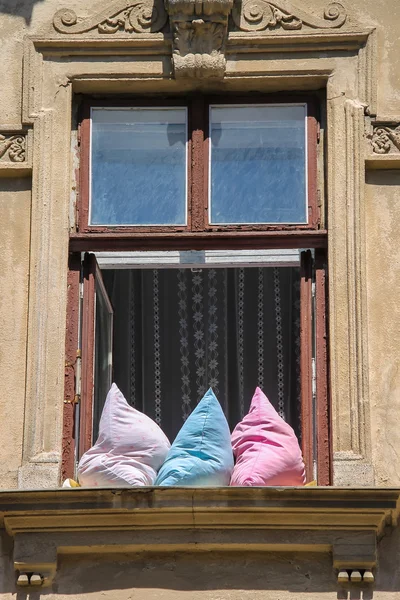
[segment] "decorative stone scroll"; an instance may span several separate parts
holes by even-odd
[[[313,16],[289,2],[285,0],[268,1],[264,0],[236,0],[232,13],[232,17],[235,24],[241,31],[258,31],[269,29],[299,30],[305,25],[314,28],[322,29],[339,28],[345,23],[347,16],[344,7],[340,4],[335,2],[328,5],[325,10],[323,18]]]
[[[375,127],[370,138],[372,147],[374,153],[379,154],[400,153],[400,125],[395,125],[387,126],[380,125]]]
[[[166,0],[166,5],[170,18],[170,22],[173,38],[173,64],[176,77],[202,77],[222,78],[225,73],[226,60],[224,55],[228,28],[228,18],[233,6],[233,0],[204,0],[200,2],[190,2],[186,0]]]
[[[163,0],[139,0],[135,2],[131,0],[117,0],[112,3],[100,13],[92,17],[78,21],[78,17],[74,11],[69,9],[61,9],[55,15],[53,21],[53,26],[59,33],[70,34],[79,34],[91,31],[96,29],[101,34],[114,34],[120,31],[124,31],[128,33],[138,33],[159,32],[165,25],[167,21],[167,14],[164,7]]]
[[[79,34],[97,30],[99,34],[134,33],[153,33],[161,31],[169,18],[173,41],[173,64],[175,77],[224,78],[226,65],[225,48],[228,33],[228,20],[231,13],[234,24],[242,31],[260,31],[269,29],[300,30],[306,25],[312,28],[327,29],[342,27],[347,16],[343,6],[336,2],[329,4],[321,18],[310,15],[287,0],[165,0],[165,4],[160,0],[116,0],[95,16],[80,20],[72,9],[63,9],[57,12],[53,20],[53,27],[61,34]]]
[[[26,158],[25,149],[25,136],[20,134],[14,135],[4,135],[0,134],[0,162],[6,162],[19,163],[24,162]]]

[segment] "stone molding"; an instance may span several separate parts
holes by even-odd
[[[20,488],[57,486],[60,457],[65,345],[66,270],[69,236],[74,221],[68,222],[74,195],[74,159],[71,155],[71,140],[73,93],[171,93],[192,91],[203,86],[211,92],[213,78],[171,78],[171,39],[161,33],[132,34],[126,31],[108,35],[85,33],[74,35],[61,34],[53,29],[52,34],[26,38],[24,48],[23,125],[33,127],[32,229],[30,269],[24,452],[19,481]],[[216,89],[232,93],[254,89],[265,91],[327,88],[327,111],[321,134],[327,129],[328,166],[326,186],[321,178],[321,198],[328,198],[329,228],[330,332],[333,414],[333,430],[335,442],[335,481],[345,485],[373,483],[370,450],[368,375],[366,364],[368,350],[365,290],[365,265],[363,211],[365,113],[376,114],[375,63],[375,31],[346,25],[346,29],[312,30],[283,30],[264,32],[230,32],[226,44],[226,72]]]
[[[19,126],[0,126],[0,177],[17,176],[24,176],[29,174],[31,170],[31,143],[32,131],[27,129],[23,129]]]
[[[173,44],[172,60],[175,77],[223,79],[226,68],[225,49],[228,36],[228,20],[231,14],[234,26],[241,31],[248,32],[272,30],[292,31],[301,29],[305,26],[312,29],[332,29],[341,28],[346,21],[347,15],[343,6],[337,2],[330,3],[326,8],[322,18],[309,14],[287,0],[203,0],[196,2],[188,0],[151,0],[115,0],[112,4],[94,16],[80,20],[72,9],[61,9],[55,15],[53,21],[54,30],[60,34],[79,34],[94,32],[101,35],[122,33],[129,34],[158,33],[164,29],[168,21]]]
[[[148,552],[248,551],[269,552],[323,552],[332,554],[332,565],[342,584],[345,572],[351,572],[351,581],[362,581],[361,571],[368,571],[368,578],[363,581],[372,583],[377,565],[377,542],[398,524],[400,490],[390,489],[275,488],[222,488],[218,489],[160,488],[93,490],[76,488],[41,492],[5,492],[0,494],[0,511],[7,532],[14,540],[14,565],[20,585],[50,586],[57,570],[58,558],[63,555],[129,554]],[[352,579],[353,572],[361,577]]]
[[[25,134],[4,134],[0,133],[0,161],[3,162],[20,163],[26,161],[26,153],[25,148],[26,142],[26,138]]]
[[[95,31],[100,34],[114,34],[118,32],[133,33],[160,32],[167,23],[168,18],[177,14],[177,7],[179,13],[203,15],[209,18],[214,14],[228,16],[232,10],[233,23],[242,31],[259,31],[269,29],[298,30],[306,26],[315,29],[330,29],[342,27],[346,21],[347,14],[343,5],[337,2],[332,2],[325,8],[323,18],[308,13],[288,0],[245,0],[241,2],[237,0],[226,1],[204,0],[196,4],[187,0],[165,0],[165,7],[162,0],[115,0],[112,4],[93,16],[79,20],[75,12],[68,8],[58,10],[53,19],[53,27],[60,34],[79,34]]]
[[[326,8],[324,12],[323,18],[317,17],[308,13],[291,2],[284,0],[275,0],[269,2],[265,0],[244,0],[240,2],[236,0],[232,13],[232,17],[235,24],[241,31],[258,31],[270,29],[273,30],[280,29],[292,31],[302,29],[304,25],[314,29],[326,29],[339,28],[346,22],[347,16],[345,9],[340,3],[334,2],[329,4]]]
[[[62,9],[57,12],[54,17],[53,22],[54,29],[58,32],[64,34],[79,34],[95,30],[100,34],[114,34],[120,31],[128,33],[145,33],[150,32],[154,33],[159,31],[166,25],[168,16],[164,7],[163,0],[139,0],[135,2],[127,0],[117,0],[97,14],[92,17],[78,21],[78,17],[74,11],[70,9]]]
[[[341,105],[331,105],[331,123],[336,123],[344,118],[343,139],[342,148],[328,140],[330,160],[328,166],[328,195],[336,200],[336,205],[331,202],[328,207],[331,241],[335,231],[335,241],[329,245],[330,291],[329,301],[330,312],[331,383],[333,411],[334,485],[351,485],[351,478],[359,485],[374,485],[373,470],[370,463],[371,449],[368,373],[368,328],[366,282],[364,203],[365,161],[363,155],[365,108],[359,101],[346,99]],[[343,174],[341,180],[333,175],[332,168]],[[346,304],[345,312],[342,303],[338,303],[338,297]]]

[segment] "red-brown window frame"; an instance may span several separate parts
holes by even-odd
[[[317,165],[318,105],[313,95],[290,95],[283,97],[274,95],[230,96],[205,96],[197,94],[186,98],[178,97],[150,97],[130,99],[86,99],[82,106],[82,118],[80,126],[80,189],[77,216],[77,230],[82,233],[122,233],[126,234],[145,233],[173,233],[259,231],[297,231],[318,230],[320,221],[317,193]],[[304,224],[265,224],[215,225],[208,222],[209,205],[208,188],[208,163],[210,143],[209,136],[209,105],[289,104],[289,103],[307,104],[307,121],[308,221]],[[90,225],[88,221],[90,200],[90,120],[92,107],[166,107],[180,106],[188,108],[188,147],[187,164],[188,168],[187,205],[187,225],[149,226],[129,225],[113,226]]]
[[[72,400],[76,371],[71,365],[75,363],[78,336],[76,318],[79,278],[80,253],[86,251],[159,250],[253,249],[311,248],[315,250],[314,274],[312,270],[311,252],[305,253],[301,266],[301,329],[302,365],[301,384],[302,407],[301,411],[302,447],[309,482],[313,477],[314,463],[316,459],[319,485],[332,484],[332,454],[330,430],[330,396],[329,392],[326,258],[327,232],[320,228],[320,218],[317,197],[317,101],[314,96],[302,95],[269,96],[259,95],[248,97],[217,97],[220,104],[269,103],[308,103],[308,186],[309,223],[305,225],[206,225],[205,218],[207,207],[207,174],[208,140],[204,134],[209,104],[218,103],[215,97],[204,98],[198,95],[188,100],[180,98],[112,99],[86,99],[83,106],[80,134],[81,160],[77,227],[70,235],[70,259],[66,347],[66,369],[62,477],[72,477],[74,472],[74,449],[76,429],[73,425],[74,404]],[[201,166],[189,174],[190,195],[188,209],[188,225],[184,227],[169,226],[165,227],[105,227],[88,225],[90,129],[88,120],[91,106],[177,106],[179,101],[183,106],[191,102],[192,109],[189,113],[190,142],[188,146],[188,163]],[[313,274],[315,282],[315,344],[317,384],[316,406],[313,407],[311,383],[312,307],[311,290]],[[88,426],[92,409],[82,396],[81,411],[85,433],[81,440],[85,439],[83,451],[89,444]],[[93,346],[87,338],[82,345],[82,361],[93,352]],[[316,449],[314,443],[314,429],[316,425]],[[86,282],[86,287],[94,287],[93,282]],[[316,423],[312,422],[315,413]]]

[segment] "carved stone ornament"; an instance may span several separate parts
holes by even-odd
[[[19,163],[25,161],[25,136],[21,135],[4,135],[0,134],[0,162],[8,162]]]
[[[374,128],[374,130],[371,139],[372,148],[374,153],[379,154],[388,154],[392,152],[396,153],[400,151],[400,125],[394,126],[380,126]]]
[[[347,17],[344,7],[340,4],[335,2],[328,5],[324,12],[323,18],[321,18],[310,15],[290,2],[285,0],[268,1],[264,0],[236,0],[232,13],[232,17],[235,24],[241,31],[259,31],[269,29],[300,30],[304,24],[312,28],[323,29],[337,28],[342,26],[345,22]]]
[[[259,31],[269,29],[298,30],[306,25],[312,28],[326,29],[342,27],[347,15],[342,5],[335,2],[328,5],[322,18],[310,15],[287,0],[163,0],[139,0],[114,0],[109,6],[93,17],[79,20],[75,12],[69,9],[64,9],[57,12],[53,20],[54,29],[63,34],[78,34],[96,30],[100,34],[160,32],[167,22],[168,14],[173,40],[173,64],[175,77],[222,78],[226,69],[225,48],[228,33],[228,20],[231,13],[234,24],[242,31]]]
[[[114,34],[120,31],[140,33],[159,32],[165,25],[167,21],[167,14],[162,0],[137,0],[135,3],[130,0],[116,0],[107,6],[104,10],[92,17],[78,21],[77,15],[73,10],[67,9],[61,9],[55,15],[53,21],[53,26],[59,33],[70,34],[78,34],[96,30],[102,34]]]
[[[173,64],[176,77],[221,78],[225,75],[226,64],[224,52],[228,29],[228,18],[233,6],[233,0],[166,0],[166,7],[170,17],[170,22],[173,38]]]

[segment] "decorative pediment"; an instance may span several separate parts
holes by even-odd
[[[267,34],[276,30],[292,32],[304,28],[319,29],[324,30],[342,27],[347,17],[344,7],[336,2],[329,4],[322,16],[312,15],[286,0],[164,0],[139,0],[135,2],[131,0],[116,0],[99,13],[91,17],[79,20],[75,12],[69,9],[64,9],[57,12],[53,21],[54,29],[61,34],[78,34],[92,32],[102,35],[110,35],[119,33],[132,34],[155,33],[162,31],[169,22],[173,45],[173,64],[176,77],[221,78],[225,75],[225,48],[228,36],[228,27],[230,17],[233,27],[244,32],[263,31]]]
[[[243,31],[260,31],[270,29],[297,30],[301,29],[305,25],[312,28],[323,29],[328,29],[341,27],[345,23],[347,16],[344,7],[340,4],[335,2],[328,5],[322,18],[311,15],[291,3],[284,0],[273,1],[259,0],[236,0],[232,13],[232,17],[234,22],[239,29]]]
[[[166,25],[168,16],[162,0],[141,0],[134,2],[127,0],[117,0],[102,11],[91,17],[85,19],[79,20],[75,12],[69,9],[61,9],[55,15],[53,21],[53,25],[56,31],[65,34],[80,34],[96,30],[100,34],[114,34],[121,31],[131,34],[138,33],[158,32]]]

